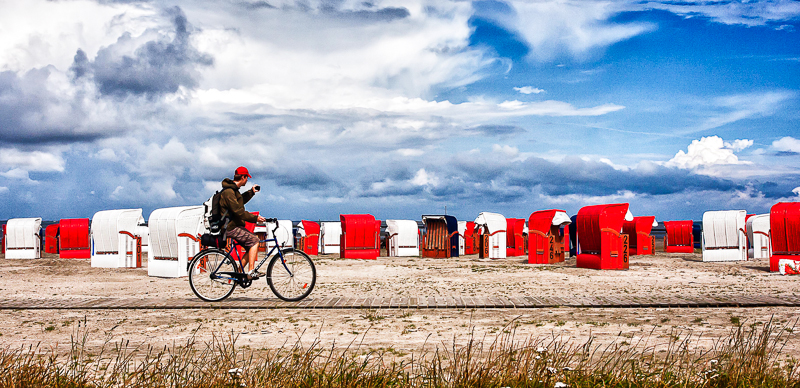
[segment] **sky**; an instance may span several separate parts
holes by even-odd
[[[655,215],[657,220],[700,219],[706,210],[740,210],[765,214],[775,202],[800,200],[800,2],[789,0],[749,1],[629,1],[221,0],[12,0],[0,2],[0,218],[41,217],[47,220],[90,216],[103,209],[143,208],[145,218],[156,208],[202,204],[239,165],[246,166],[261,189],[246,209],[282,219],[336,220],[339,214],[369,213],[380,219],[419,219],[422,214],[451,214],[470,221],[484,210],[522,219],[537,210],[558,208],[573,214],[586,205],[627,202],[633,215]]]

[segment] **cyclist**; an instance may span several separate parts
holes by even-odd
[[[239,189],[247,184],[248,180],[251,176],[247,168],[240,166],[235,171],[233,180],[226,178],[222,181],[222,191],[219,198],[220,214],[226,214],[229,221],[226,227],[226,237],[234,240],[242,246],[247,251],[245,260],[248,264],[248,279],[256,279],[264,275],[254,270],[258,252],[259,238],[245,228],[245,222],[258,223],[265,223],[265,218],[246,211],[244,205],[260,190],[260,186],[254,185],[251,189],[240,194]]]

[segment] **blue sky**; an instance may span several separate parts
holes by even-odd
[[[539,209],[562,208],[572,215],[587,204],[629,202],[634,215],[656,215],[658,220],[700,219],[705,210],[741,209],[764,214],[775,202],[799,200],[800,190],[800,2],[785,0],[759,1],[280,1],[145,1],[32,1],[0,2],[0,219],[36,216],[51,220],[70,217],[90,217],[98,210],[142,207],[146,215],[160,207],[200,204],[240,165],[248,166],[263,190],[247,207],[273,217],[296,219],[336,219],[340,213],[370,213],[381,219],[418,219],[421,214],[448,212],[460,219],[474,219],[481,210],[522,218]]]

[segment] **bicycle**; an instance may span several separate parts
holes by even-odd
[[[189,265],[189,282],[192,290],[202,301],[213,302],[222,301],[231,295],[237,285],[244,289],[248,288],[252,283],[244,269],[243,257],[237,249],[240,245],[233,240],[231,245],[227,250],[216,248],[207,248],[195,255]],[[255,266],[257,272],[271,256],[265,275],[268,284],[273,293],[281,300],[295,302],[306,298],[313,290],[316,280],[316,270],[313,262],[309,256],[303,252],[290,248],[280,249],[276,234],[279,227],[276,219],[267,219],[267,223],[274,222],[276,226],[273,230],[273,238],[260,240],[259,243],[275,242],[269,251]],[[231,255],[235,250],[238,257],[238,262]]]

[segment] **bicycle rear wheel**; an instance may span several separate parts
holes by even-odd
[[[286,301],[300,301],[309,295],[312,291],[315,285],[316,277],[316,271],[315,266],[310,257],[303,252],[292,249],[287,249],[282,251],[285,264],[281,262],[280,255],[274,255],[269,263],[266,274],[268,284],[275,295],[279,298]]]
[[[228,254],[218,249],[207,249],[197,254],[190,263],[189,270],[189,281],[192,291],[201,299],[208,302],[214,302],[223,300],[232,294],[237,283],[235,279],[230,274],[238,271],[236,265]]]

